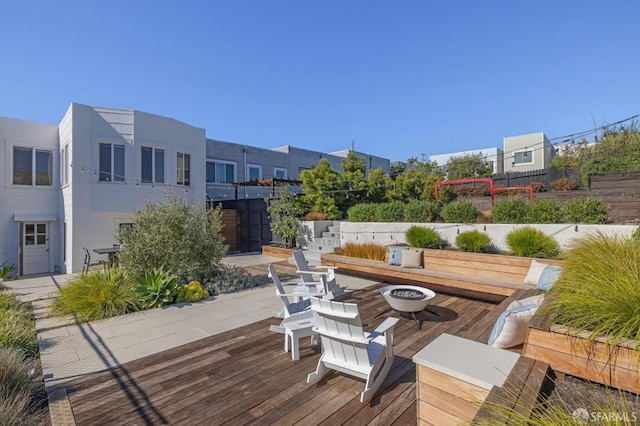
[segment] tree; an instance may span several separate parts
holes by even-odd
[[[326,159],[322,157],[316,167],[311,169],[302,171],[300,175],[302,183],[304,194],[301,198],[304,205],[308,211],[324,213],[329,220],[341,220],[342,214],[337,206],[340,205],[345,197],[344,189],[340,184],[340,173],[332,168]]]
[[[144,210],[136,212],[134,225],[130,228],[122,228],[118,230],[118,236],[121,243],[121,250],[119,254],[119,262],[129,272],[135,275],[139,275],[156,268],[162,267],[167,271],[176,275],[179,283],[186,283],[193,280],[201,281],[212,276],[217,269],[228,248],[221,233],[220,207],[207,209],[204,205],[188,205],[185,197],[179,197],[172,193],[167,193],[167,202],[149,202]]]
[[[267,208],[271,218],[270,228],[273,234],[281,237],[284,247],[293,247],[299,231],[299,217],[304,213],[304,209],[300,206],[296,199],[295,195],[291,193],[288,184],[279,188],[279,197],[270,201]]]
[[[421,162],[414,158],[410,158],[408,162],[412,165],[404,173],[396,177],[395,183],[392,188],[389,194],[389,199],[407,202],[414,200],[435,200],[434,187],[435,183],[443,179],[441,168],[434,161]]]
[[[446,166],[448,179],[452,180],[459,179],[465,179],[483,177],[489,177],[493,174],[493,170],[484,158],[482,154],[478,153],[479,154],[466,154],[458,156],[454,156],[449,159]]]
[[[343,171],[340,175],[339,179],[340,181],[338,187],[342,188],[344,192],[344,196],[343,201],[337,206],[343,213],[347,211],[350,206],[367,201],[367,192],[366,169],[365,159],[361,157],[357,157],[354,151],[349,151],[348,155],[341,163]]]

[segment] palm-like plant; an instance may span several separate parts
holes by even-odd
[[[158,308],[173,301],[178,291],[177,276],[165,271],[161,268],[155,268],[136,278],[138,285],[136,289],[140,295],[140,302],[141,308],[146,309]]]

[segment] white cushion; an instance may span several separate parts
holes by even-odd
[[[529,270],[524,280],[524,283],[536,286],[542,273],[547,264],[541,263],[535,260],[532,260],[530,266]]]
[[[524,343],[527,334],[529,321],[540,306],[536,304],[529,304],[520,306],[505,310],[500,316],[496,322],[487,343],[491,346],[499,348],[509,348]]]
[[[400,266],[404,268],[422,268],[423,250],[406,250],[402,252],[401,264]]]
[[[544,296],[544,294],[539,294],[541,295],[536,295],[525,298],[511,302],[508,306],[506,310],[512,309],[518,307],[525,305],[533,305],[531,304],[539,305],[543,302]]]

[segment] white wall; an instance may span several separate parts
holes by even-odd
[[[61,125],[71,120],[73,152],[72,183],[69,191],[64,191],[69,237],[68,246],[73,247],[66,272],[81,270],[84,258],[84,247],[88,248],[92,256],[99,257],[91,251],[96,248],[109,247],[116,243],[116,223],[131,221],[135,211],[144,209],[148,202],[156,202],[164,200],[168,191],[180,195],[184,194],[191,203],[205,203],[205,131],[170,118],[129,110],[106,108],[97,108],[73,103]],[[125,182],[100,182],[98,174],[99,162],[98,146],[100,142],[125,144]],[[144,184],[140,182],[141,145],[165,149],[165,184]],[[191,186],[176,186],[176,156],[178,151],[191,155]]]
[[[52,273],[61,263],[61,252],[56,244],[59,239],[59,224],[58,207],[59,183],[58,126],[0,117],[0,264],[6,260],[18,266],[20,241],[19,224],[14,220],[15,216],[28,214],[33,216],[48,217],[57,217],[57,220],[49,224],[50,251],[49,260],[49,268]],[[53,186],[39,186],[13,185],[13,178],[12,151],[14,146],[29,148],[39,148],[53,151]]]
[[[365,223],[341,222],[341,246],[347,242],[356,243],[374,243],[382,245],[401,244],[406,243],[405,233],[412,225],[435,228],[450,246],[455,246],[455,240],[458,234],[470,230],[478,230],[486,233],[491,239],[493,244],[500,250],[509,251],[505,241],[506,236],[513,228],[525,226],[523,225],[495,224],[482,224],[408,223]],[[552,225],[529,225],[553,237],[560,245],[563,250],[575,239],[599,231],[612,235],[631,235],[636,228],[636,225],[617,225],[556,224]]]

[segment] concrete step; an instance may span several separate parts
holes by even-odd
[[[323,232],[322,234],[322,238],[340,238],[340,236],[339,232]]]

